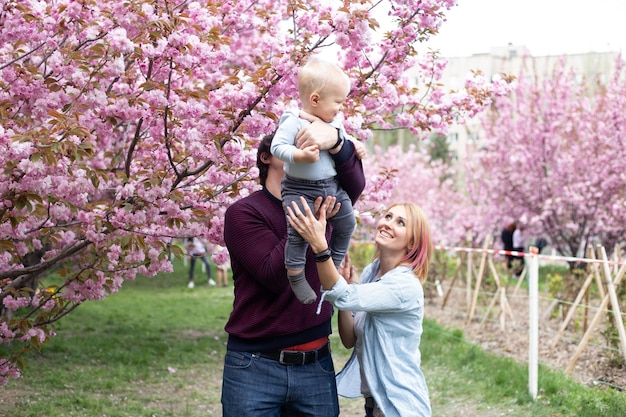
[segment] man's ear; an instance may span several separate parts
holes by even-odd
[[[269,164],[271,161],[271,157],[272,155],[266,152],[262,152],[261,155],[261,162]]]

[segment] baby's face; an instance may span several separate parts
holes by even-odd
[[[327,84],[323,91],[319,93],[320,97],[317,107],[315,109],[315,115],[328,123],[332,121],[341,109],[343,104],[347,97],[349,90],[347,85],[344,80],[338,80],[331,83]]]

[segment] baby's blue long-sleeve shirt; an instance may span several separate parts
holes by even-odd
[[[294,154],[296,149],[295,140],[297,134],[299,130],[310,123],[310,122],[300,118],[298,110],[287,110],[281,117],[278,128],[274,135],[270,150],[273,155],[284,162],[284,170],[287,175],[296,178],[310,180],[318,180],[336,177],[336,172],[332,158],[327,150],[320,151],[319,160],[314,163],[295,163],[294,158]],[[345,139],[347,135],[341,123],[337,119],[330,123],[330,125],[340,130],[340,135]]]

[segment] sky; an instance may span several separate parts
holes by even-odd
[[[426,46],[439,50],[444,57],[468,56],[477,53],[489,52],[491,47],[505,46],[509,44],[526,46],[534,56],[572,54],[589,52],[626,51],[626,0],[458,0],[457,6],[446,12],[446,20],[440,28],[439,33],[430,39]]]

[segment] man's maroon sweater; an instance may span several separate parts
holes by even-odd
[[[225,213],[224,238],[230,254],[235,296],[232,311],[225,328],[229,335],[227,348],[231,350],[253,352],[274,350],[305,343],[327,336],[331,333],[331,321],[333,309],[330,303],[324,301],[320,315],[316,314],[317,302],[305,306],[294,295],[289,284],[284,263],[284,251],[287,238],[286,217],[280,201],[263,189],[234,203]],[[361,161],[356,157],[354,145],[346,140],[341,150],[333,156],[340,184],[348,194],[354,204],[366,185]],[[312,253],[309,248],[305,271],[308,282],[317,293],[319,300],[320,284]]]

